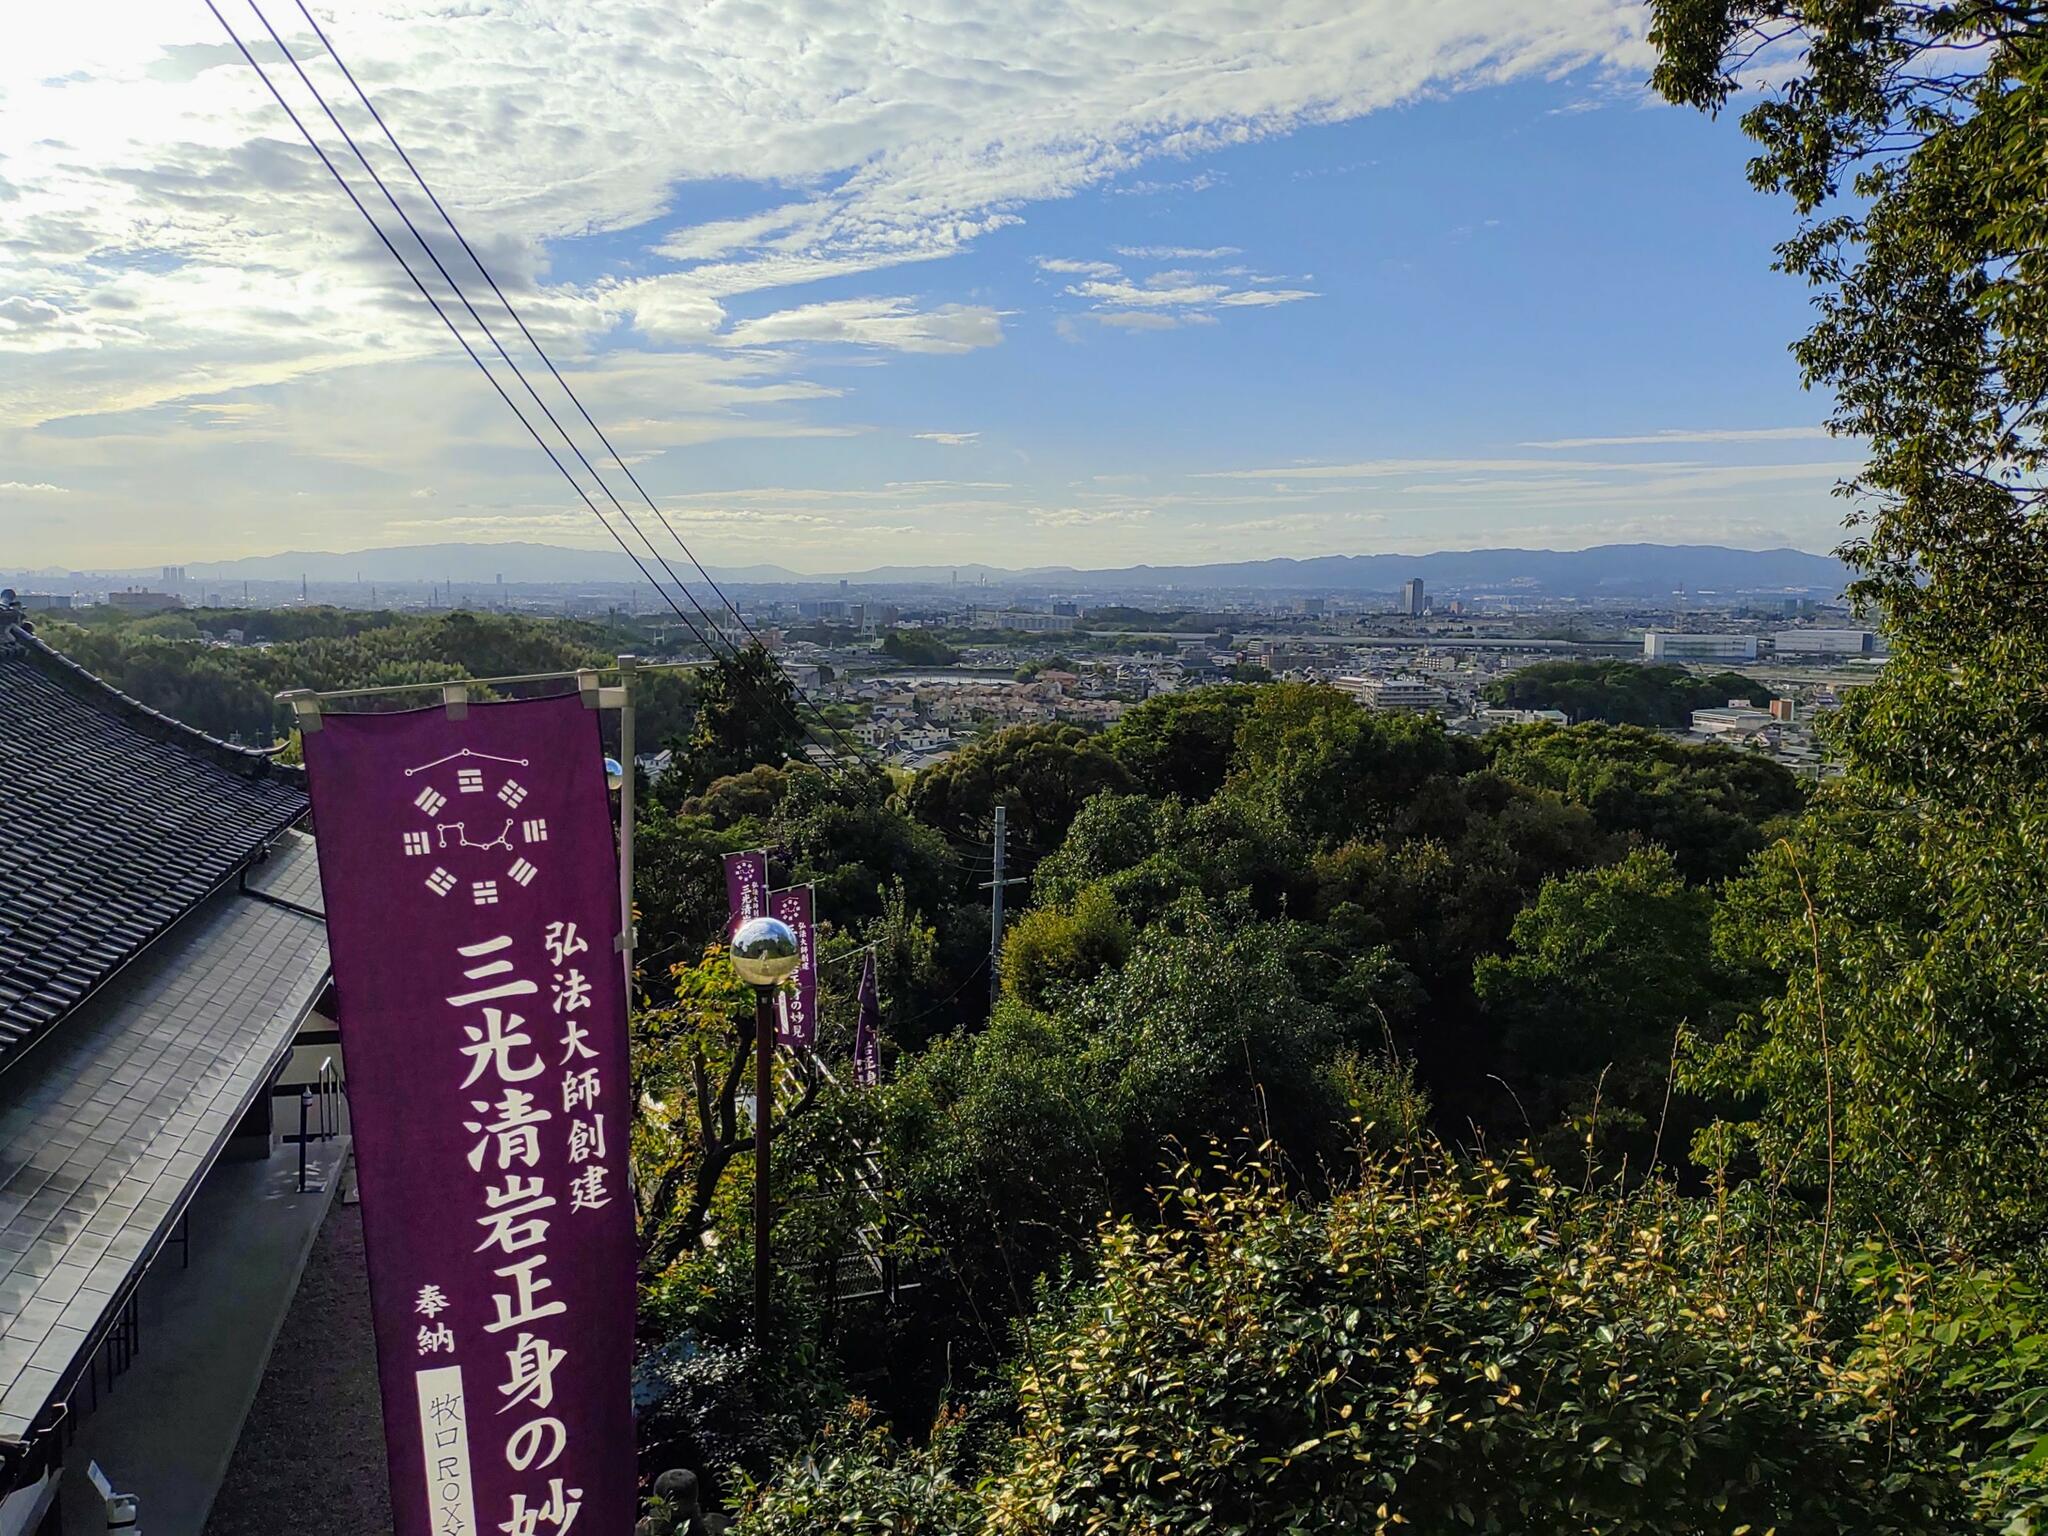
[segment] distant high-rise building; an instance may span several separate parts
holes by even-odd
[[[1405,580],[1401,585],[1399,612],[1405,616],[1422,616],[1427,610],[1424,580],[1418,577]]]

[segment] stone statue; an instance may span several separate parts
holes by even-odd
[[[730,1522],[721,1514],[702,1512],[699,1478],[694,1471],[679,1468],[663,1472],[655,1481],[653,1495],[658,1513],[644,1517],[636,1528],[635,1536],[725,1536]]]

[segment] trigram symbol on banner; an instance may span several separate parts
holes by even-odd
[[[460,793],[479,793],[484,790],[483,771],[475,768],[462,768],[457,771],[457,786]]]
[[[437,896],[445,896],[456,884],[456,878],[443,867],[437,867],[425,880],[426,887]]]
[[[529,844],[546,842],[548,838],[548,829],[546,819],[530,819],[522,823],[522,836],[524,841]]]
[[[423,831],[405,832],[402,836],[404,853],[408,856],[424,855],[430,852],[432,841],[430,835]]]
[[[529,885],[537,874],[537,867],[525,859],[520,857],[510,867],[508,871],[509,878],[522,887]]]
[[[415,799],[414,804],[429,815],[437,814],[447,803],[447,798],[428,786]]]
[[[528,791],[516,781],[508,779],[500,789],[498,797],[507,807],[516,809],[528,795]]]
[[[499,903],[498,884],[494,881],[472,881],[471,891],[474,904],[481,906],[494,905]]]

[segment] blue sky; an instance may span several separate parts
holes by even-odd
[[[1854,446],[1818,434],[1826,402],[1802,392],[1787,347],[1809,321],[1805,293],[1769,268],[1790,210],[1748,189],[1739,129],[1647,100],[1638,9],[1588,0],[1344,7],[1294,0],[1254,36],[1195,5],[1171,35],[1100,34],[1053,0],[1013,8],[1047,56],[990,64],[1009,7],[991,3],[893,39],[803,26],[809,0],[784,0],[818,79],[791,61],[785,27],[675,35],[622,90],[596,95],[576,51],[606,56],[648,16],[626,0],[587,7],[572,42],[536,35],[539,0],[508,0],[481,24],[315,8],[643,481],[706,559],[822,570],[918,560],[1096,564],[1507,544],[1559,547],[1638,539],[1831,548]],[[238,59],[182,33],[103,44],[57,25],[0,89],[0,157],[0,192],[27,238],[0,245],[0,349],[16,353],[0,391],[0,521],[15,563],[79,566],[461,538],[596,544],[605,537],[383,257]],[[103,129],[91,93],[126,86],[118,132]],[[1061,23],[1125,61],[1058,47]]]

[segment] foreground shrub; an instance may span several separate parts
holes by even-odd
[[[1774,1305],[1764,1257],[1745,1248],[1739,1216],[1650,1186],[1626,1195],[1560,1189],[1536,1168],[1425,1162],[1369,1166],[1359,1187],[1319,1206],[1291,1198],[1268,1169],[1186,1169],[1150,1227],[1124,1220],[1100,1233],[1093,1281],[1050,1304],[1024,1333],[1015,1434],[975,1493],[945,1467],[943,1446],[901,1451],[863,1422],[753,1498],[742,1532],[919,1531],[954,1536],[1259,1536],[1372,1531],[1543,1533],[1946,1532],[1971,1529],[1964,1490],[1847,1363],[1856,1341],[1827,1342],[1809,1317]]]

